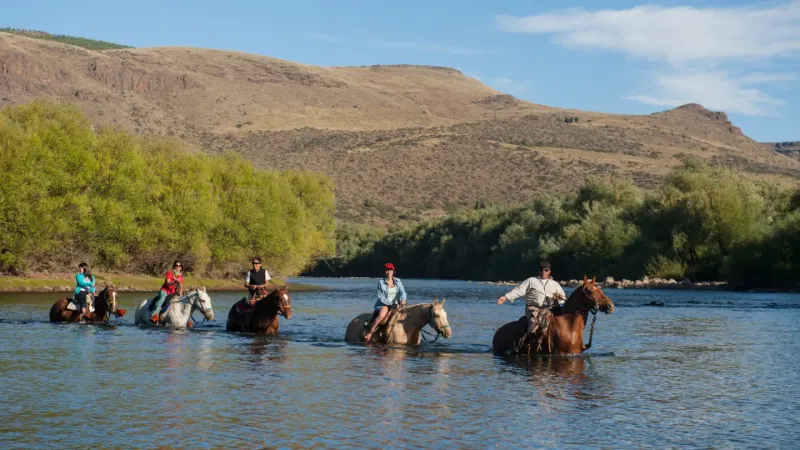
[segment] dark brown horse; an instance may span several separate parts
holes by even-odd
[[[248,332],[273,335],[278,333],[280,324],[277,316],[281,315],[290,320],[292,314],[290,298],[287,285],[276,288],[268,294],[265,289],[258,289],[255,294],[257,300],[252,308],[247,308],[248,298],[243,298],[232,306],[227,319],[226,330]]]
[[[597,310],[608,314],[614,312],[614,304],[602,291],[593,278],[589,280],[585,277],[582,285],[578,286],[562,306],[553,311],[547,330],[541,337],[541,345],[525,333],[527,319],[523,315],[519,320],[505,324],[496,331],[493,341],[493,350],[500,354],[579,354],[591,347],[593,328],[588,343],[584,346],[583,339],[583,334],[589,312],[596,314]],[[519,341],[525,339],[524,343]]]
[[[117,289],[112,285],[107,285],[99,294],[95,295],[93,301],[94,311],[85,317],[86,322],[91,323],[105,323],[110,319],[110,315],[113,314],[118,317],[123,317],[127,311],[117,307]],[[78,322],[80,319],[80,308],[76,305],[76,310],[67,309],[72,298],[61,298],[52,306],[49,314],[50,322]]]

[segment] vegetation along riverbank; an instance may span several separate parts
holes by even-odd
[[[560,195],[541,195],[535,201],[513,205],[476,202],[474,208],[388,230],[334,220],[335,206],[332,180],[325,175],[309,171],[259,169],[233,153],[208,154],[191,150],[174,138],[138,136],[110,127],[96,127],[74,106],[37,101],[0,110],[0,171],[5,175],[0,191],[0,272],[6,275],[0,289],[63,289],[62,280],[43,281],[46,273],[68,273],[82,261],[89,261],[98,273],[142,274],[155,277],[152,281],[120,283],[134,289],[152,290],[173,259],[180,259],[189,273],[221,288],[234,288],[250,257],[261,255],[269,271],[286,276],[302,273],[323,276],[371,276],[387,259],[397,264],[399,276],[494,281],[526,278],[539,259],[550,259],[557,278],[581,279],[584,275],[641,281],[646,276],[700,286],[699,281],[735,289],[797,289],[800,266],[800,193],[796,188],[743,176],[734,168],[715,166],[688,156],[658,189],[644,190],[623,179],[589,175],[577,191]]]
[[[179,259],[189,274],[210,279],[238,279],[249,266],[249,259],[258,255],[272,274],[287,276],[296,273],[314,259],[331,253],[334,248],[333,187],[329,178],[317,172],[255,169],[250,162],[230,153],[210,155],[186,149],[179,140],[149,136],[137,136],[107,126],[96,129],[76,107],[42,101],[0,109],[0,171],[3,175],[0,195],[0,273],[15,276],[50,273],[71,273],[82,260],[90,263],[96,273],[132,273],[161,277],[175,259]],[[21,278],[5,282],[7,286],[54,286],[48,281]]]
[[[800,191],[765,181],[752,181],[731,168],[709,165],[699,160],[690,158],[671,173],[662,188],[647,192],[623,180],[592,177],[576,192],[561,196],[544,196],[529,204],[514,206],[475,205],[474,209],[391,231],[354,225],[340,227],[337,231],[337,257],[318,262],[311,274],[346,276],[370,274],[383,262],[389,260],[397,264],[399,276],[498,281],[523,279],[534,274],[535,265],[539,259],[549,259],[558,279],[582,279],[584,275],[643,281],[645,277],[665,279],[662,287],[683,282],[684,286],[702,287],[701,281],[718,289],[724,281],[726,288],[797,290],[800,270]]]

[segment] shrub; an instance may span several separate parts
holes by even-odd
[[[645,272],[648,276],[667,279],[682,280],[685,276],[687,268],[685,263],[677,260],[671,259],[661,255],[657,255],[648,261],[645,267]]]

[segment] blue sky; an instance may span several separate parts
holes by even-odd
[[[693,101],[724,112],[752,138],[762,141],[800,140],[800,0],[768,1],[671,1],[645,2],[601,0],[590,2],[410,0],[400,2],[341,0],[318,1],[194,0],[140,0],[136,2],[27,0],[0,0],[0,25],[107,40],[139,47],[179,45],[245,51],[309,64],[333,66],[407,63],[451,66],[495,88],[527,100],[546,105],[617,113],[646,114]]]

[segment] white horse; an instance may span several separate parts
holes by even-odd
[[[199,310],[203,314],[207,320],[214,320],[214,312],[211,303],[211,299],[207,293],[205,287],[188,292],[185,296],[173,301],[162,321],[157,325],[152,324],[149,319],[151,315],[149,308],[155,299],[147,299],[141,302],[135,313],[135,324],[154,327],[159,326],[175,329],[181,329],[186,328],[191,315],[195,310]]]

